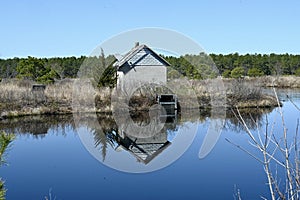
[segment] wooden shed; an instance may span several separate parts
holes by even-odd
[[[117,86],[120,89],[125,90],[129,88],[149,83],[166,84],[167,80],[167,66],[171,65],[160,56],[146,45],[140,45],[137,43],[134,48],[131,49],[128,53],[123,56],[116,56],[117,62],[113,64],[117,69],[117,75],[118,77],[117,82]]]

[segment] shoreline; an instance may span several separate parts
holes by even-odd
[[[79,94],[76,98],[78,107],[74,109],[73,94],[74,84],[77,79],[67,79],[47,86],[44,91],[32,91],[32,84],[25,84],[20,80],[11,80],[5,83],[0,82],[0,119],[34,115],[61,115],[78,113],[88,113],[107,114],[113,112],[111,101],[112,89],[108,88],[92,88],[90,82],[81,82],[80,91],[75,94]],[[271,82],[278,88],[296,88],[300,87],[300,77],[292,77],[271,77],[245,78],[240,80],[234,79],[221,79],[226,90],[226,104],[219,107],[224,107],[228,110],[237,108],[241,109],[252,108],[271,108],[278,107],[278,103],[274,95],[261,92],[263,88],[267,88]],[[208,86],[216,84],[217,79],[208,79],[206,80],[191,80],[193,89],[197,97],[198,105],[192,109],[210,110],[212,107],[211,102],[211,98],[218,98],[222,97],[219,93],[211,94]],[[155,102],[155,97],[152,93],[150,97],[146,88],[143,92],[141,89],[135,99],[134,105],[129,105],[128,109],[132,112],[137,111],[149,111],[149,109]],[[279,87],[274,80],[281,81],[288,79],[293,81],[285,81],[282,85],[291,87]],[[279,106],[283,105],[279,102]]]
[[[109,106],[107,104],[106,109],[84,108],[79,111],[72,109],[72,107],[66,107],[52,108],[48,106],[26,107],[17,110],[15,109],[6,109],[0,112],[0,120],[5,119],[20,117],[26,116],[47,115],[67,115],[79,113],[80,114],[96,113],[97,114],[113,114],[113,109]],[[226,111],[233,109],[240,109],[240,110],[256,108],[261,109],[268,108],[272,108],[279,107],[275,97],[268,95],[264,95],[263,99],[257,100],[251,100],[242,102],[238,102],[238,103],[234,105],[230,105],[220,106],[221,109],[225,107]],[[144,106],[140,107],[131,108],[133,107],[128,107],[129,112],[149,112],[150,106]],[[199,107],[189,108],[191,110],[204,110],[209,112],[213,108],[209,105],[199,105]],[[280,106],[282,105],[280,102]]]

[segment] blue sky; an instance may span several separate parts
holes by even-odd
[[[250,53],[285,53],[300,54],[300,0],[223,0],[174,1],[142,0],[134,1],[114,0],[110,1],[106,0],[65,1],[61,0],[44,1],[40,0],[0,0],[0,17],[1,21],[0,44],[0,58],[36,56],[38,57],[71,56],[89,55],[93,49],[106,40],[122,32],[138,28],[149,27],[165,28],[177,31],[191,38],[201,45],[207,53],[221,53],[225,54],[237,52],[241,54]]]

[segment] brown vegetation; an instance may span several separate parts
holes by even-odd
[[[286,88],[300,88],[300,77],[298,76],[288,75],[290,76],[271,76],[253,77],[245,77],[243,80],[248,84],[255,84],[255,86],[263,87],[267,87]],[[230,82],[235,79],[230,79],[226,78],[228,79],[223,79],[224,82]]]
[[[28,115],[49,114],[65,114],[77,112],[112,112],[111,97],[113,90],[109,88],[100,88],[94,87],[92,83],[88,80],[66,79],[47,85],[45,89],[36,91],[31,88],[34,82],[26,80],[19,80],[12,79],[0,82],[0,118]],[[208,79],[206,80],[197,80],[182,84],[181,80],[175,81],[172,87],[178,87],[175,89],[182,107],[209,109],[213,106],[217,106],[229,108],[236,107],[242,108],[263,107],[271,107],[278,106],[275,97],[263,93],[260,86],[267,83],[261,80],[251,79],[242,79],[238,80],[234,79]],[[159,88],[154,89],[150,87],[146,87],[136,91],[128,100],[128,110],[148,110],[155,102],[155,98],[156,92]],[[169,91],[161,91],[164,92],[171,92]]]
[[[74,102],[73,101],[74,99],[82,105],[86,105],[83,103],[89,103],[92,101],[94,110],[95,100],[97,104],[95,112],[106,112],[110,111],[110,107],[105,107],[110,100],[110,91],[108,88],[96,89],[88,84],[80,84],[80,87],[74,86],[75,79],[69,79],[60,81],[53,84],[47,85],[45,90],[41,90],[35,91],[31,89],[34,82],[23,80],[12,80],[0,83],[0,117],[10,117],[27,115],[50,114],[66,114],[74,112],[73,106]]]
[[[230,79],[222,80],[222,86],[216,86],[225,91],[213,92],[209,92],[214,90],[209,87],[217,87],[215,86],[221,83],[214,81],[217,79],[207,79],[209,80],[195,81],[193,83],[193,87],[197,95],[200,107],[211,107],[211,99],[217,99],[217,104],[219,101],[220,105],[218,106],[223,106],[227,108],[258,108],[275,107],[278,105],[275,96],[263,92],[262,88],[259,84],[258,86],[256,81],[250,81],[242,79]],[[223,100],[224,96],[227,100]]]

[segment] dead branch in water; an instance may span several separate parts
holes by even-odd
[[[276,90],[274,88],[274,92],[278,105],[278,112],[280,116],[283,135],[279,141],[274,134],[274,124],[271,130],[268,129],[269,125],[268,119],[266,119],[266,127],[263,133],[261,132],[258,123],[256,128],[257,130],[257,136],[255,136],[242,116],[238,108],[234,111],[233,111],[236,117],[244,127],[248,136],[249,136],[251,145],[258,149],[262,156],[261,158],[245,148],[227,139],[226,140],[231,144],[243,151],[258,161],[263,165],[266,176],[268,180],[268,186],[269,190],[272,200],[279,199],[288,199],[292,200],[299,199],[300,186],[299,155],[300,151],[298,149],[298,138],[299,118],[297,121],[296,132],[293,141],[290,141],[288,135],[288,131],[282,109],[280,106],[280,102],[278,98]],[[280,187],[280,181],[278,181],[277,172],[277,168],[275,174],[271,167],[272,162],[276,164],[276,166],[281,166],[286,176],[284,181],[286,185],[285,189],[281,189],[285,187]],[[278,155],[279,152],[283,156],[282,160]],[[291,155],[295,155],[293,159]],[[261,198],[265,199],[264,197]]]

